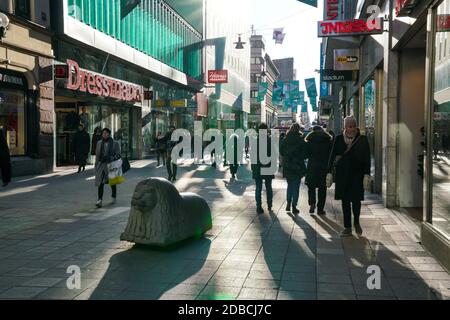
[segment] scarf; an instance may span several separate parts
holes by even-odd
[[[347,134],[345,130],[343,136],[344,137],[344,141],[347,146],[347,149],[351,149],[349,148],[351,147],[353,142],[354,142],[356,135],[352,137],[347,135]]]
[[[111,160],[112,159],[114,146],[113,145],[113,140],[111,137],[106,140],[103,140],[101,144],[100,157],[100,161],[109,163]],[[107,152],[106,154],[105,148],[107,148]]]

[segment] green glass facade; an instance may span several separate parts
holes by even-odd
[[[68,14],[72,17],[154,58],[197,79],[201,79],[202,75],[201,52],[202,35],[191,26],[162,0],[143,0],[128,13],[124,15],[122,11],[121,0],[68,0]]]

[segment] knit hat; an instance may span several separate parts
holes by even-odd
[[[354,116],[347,116],[344,120],[344,128],[346,128],[351,125],[357,126],[357,122]]]

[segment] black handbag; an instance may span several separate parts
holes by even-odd
[[[122,158],[122,172],[123,174],[130,170],[131,167],[129,161],[127,157],[126,156]]]

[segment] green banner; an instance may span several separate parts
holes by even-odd
[[[260,102],[264,101],[265,95],[267,94],[268,88],[268,84],[267,82],[263,82],[258,84],[258,94],[257,101]]]
[[[317,95],[317,90],[316,85],[315,78],[308,78],[310,79],[305,79],[305,84],[307,92],[308,97],[316,97]]]
[[[316,97],[310,97],[310,103],[312,107],[312,111],[315,112],[317,112],[317,101]]]
[[[299,85],[299,81],[297,80],[293,80],[295,81],[290,81],[289,86],[289,97],[294,100],[294,99],[298,99],[300,96]]]
[[[274,84],[272,100],[274,104],[279,105],[282,101],[282,95],[284,86],[284,82],[280,81],[276,81]]]
[[[308,111],[308,106],[307,101],[303,101],[302,104],[302,108],[301,112],[303,113],[307,113]]]

